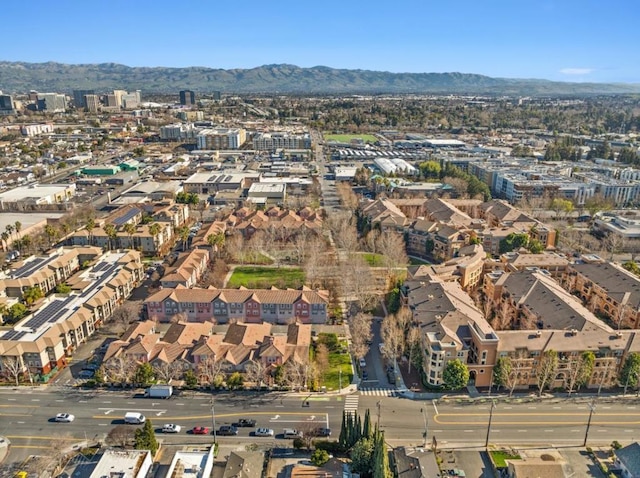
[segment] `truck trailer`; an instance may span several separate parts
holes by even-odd
[[[150,398],[158,398],[167,399],[171,397],[173,393],[173,387],[170,385],[153,385],[145,390],[145,397]]]

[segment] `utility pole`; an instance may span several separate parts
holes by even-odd
[[[380,428],[380,424],[381,406],[381,401],[377,401],[376,405],[377,409],[377,427],[378,429]]]
[[[588,420],[586,428],[584,441],[583,443],[583,447],[586,447],[587,443],[588,435],[591,424],[592,417],[596,407],[594,398],[589,406],[590,410],[590,411]]]
[[[427,444],[428,424],[428,419],[425,408],[421,408],[421,412],[423,416],[424,424],[424,443],[423,448],[426,448]]]
[[[493,412],[496,406],[494,401],[492,400],[487,430],[485,444],[485,448],[488,448],[489,439],[490,435],[490,431],[492,422]]]
[[[339,369],[339,390],[341,393],[342,385],[342,369]]]
[[[213,433],[213,437],[214,447],[216,443],[216,429],[215,412],[214,403],[214,399],[212,396],[211,401],[211,407],[212,421]]]

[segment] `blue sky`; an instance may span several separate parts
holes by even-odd
[[[542,78],[551,80],[640,83],[640,62],[638,58],[640,7],[636,0],[451,0],[341,1],[273,0],[269,1],[191,0],[33,0],[26,2],[3,0],[0,34],[0,60],[37,62],[88,63],[114,62],[134,66],[203,66],[215,68],[250,68],[266,64],[287,63],[307,67],[322,65],[337,68],[380,70],[396,72],[461,72],[513,78]]]

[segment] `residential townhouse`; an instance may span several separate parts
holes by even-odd
[[[320,233],[323,227],[323,220],[320,211],[307,207],[296,211],[275,206],[264,211],[251,209],[244,207],[238,209],[224,219],[230,233],[238,232],[246,239],[251,238],[257,231],[269,231],[275,233],[279,240],[286,241],[302,231]]]
[[[158,333],[155,321],[144,321],[132,325],[119,340],[112,342],[105,353],[104,361],[109,379],[117,381],[121,363],[150,363],[154,368],[173,373],[173,378],[179,378],[183,370],[194,369],[200,376],[201,381],[206,382],[207,369],[213,364],[222,371],[244,371],[247,364],[260,361],[265,371],[284,364],[291,359],[304,364],[308,359],[311,340],[311,326],[298,323],[289,324],[283,331],[278,327],[268,323],[249,324],[243,323],[230,324],[224,333],[219,333],[213,323],[176,322],[171,325],[164,335]]]
[[[61,247],[44,256],[32,256],[19,263],[13,264],[11,268],[0,273],[0,290],[4,292],[6,296],[20,298],[26,289],[33,287],[38,287],[46,295],[77,272],[85,261],[92,261],[102,254],[102,249],[95,247],[61,248]]]
[[[165,288],[174,288],[180,286],[191,288],[195,286],[207,269],[210,258],[209,249],[200,248],[193,249],[179,258],[177,262],[172,267],[165,271],[164,275],[161,279],[161,285]]]
[[[116,252],[112,251],[97,257],[94,265],[77,273],[66,280],[73,290],[67,296],[50,296],[35,312],[16,324],[11,329],[0,332],[0,373],[6,377],[11,376],[10,380],[15,380],[11,371],[14,367],[24,380],[46,381],[53,372],[67,365],[69,358],[80,344],[84,342],[112,315],[114,310],[130,296],[132,289],[141,282],[144,272],[138,251]]]
[[[639,328],[640,320],[640,279],[620,266],[615,264],[602,261],[582,262],[570,264],[561,281],[566,289],[581,298],[583,302],[590,311],[604,316],[617,328]]]
[[[426,277],[436,277],[445,282],[450,282],[455,281],[459,283],[463,290],[468,291],[475,289],[481,282],[483,276],[484,266],[486,255],[481,245],[475,244],[461,248],[458,253],[458,256],[440,264],[430,265],[411,266],[408,270],[410,278],[417,280]]]
[[[208,241],[209,236],[217,236],[221,234],[226,237],[227,233],[227,223],[223,221],[216,221],[209,223],[204,223],[193,238],[191,242],[191,247],[196,248],[205,248],[210,250],[212,257],[218,250],[217,246],[211,246]]]
[[[328,318],[329,292],[324,290],[314,290],[304,287],[298,290],[291,289],[283,290],[273,288],[268,290],[234,289],[200,289],[196,288],[190,289],[180,286],[175,288],[165,288],[147,298],[144,303],[146,314],[149,319],[165,322],[180,314],[190,322],[215,321],[219,323],[227,323],[231,321],[239,321],[253,323],[267,322],[281,324],[288,323],[295,319],[303,323],[324,324]]]

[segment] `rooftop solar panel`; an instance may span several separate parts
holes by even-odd
[[[12,339],[20,333],[20,332],[15,330],[11,330],[7,332],[0,338],[3,340],[10,340]]]
[[[28,262],[21,267],[17,269],[12,273],[12,277],[17,278],[25,277],[32,274],[36,270],[48,259],[48,258],[38,257],[33,260]]]
[[[113,224],[116,226],[120,226],[126,223],[134,217],[141,212],[138,208],[133,208],[129,210],[123,215],[118,217],[113,220]]]

